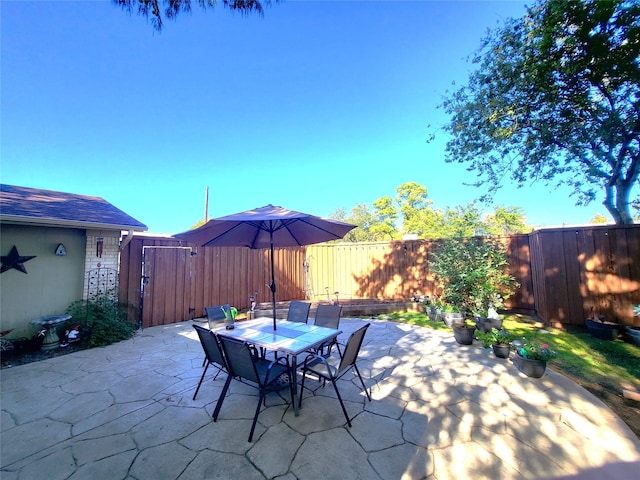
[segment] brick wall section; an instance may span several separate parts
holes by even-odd
[[[88,272],[94,269],[101,268],[108,268],[118,271],[120,254],[119,248],[120,244],[120,231],[98,230],[87,230],[86,235],[85,274],[83,293],[83,299],[86,299],[88,288],[88,280],[89,282]],[[102,249],[101,256],[98,255],[98,247],[99,239],[102,239]]]

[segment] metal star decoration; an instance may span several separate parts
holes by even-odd
[[[17,248],[14,244],[8,256],[1,256],[2,265],[0,270],[0,274],[11,269],[15,269],[27,274],[27,271],[24,265],[24,263],[36,257],[37,256],[20,256],[18,252]]]

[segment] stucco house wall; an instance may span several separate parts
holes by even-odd
[[[15,245],[21,256],[36,256],[23,264],[27,273],[14,269],[7,270],[0,275],[0,322],[2,330],[14,329],[10,337],[32,336],[37,329],[29,322],[43,316],[63,313],[71,302],[82,298],[84,275],[86,236],[85,230],[61,228],[52,228],[2,224],[0,228],[0,249],[5,256]],[[55,256],[56,247],[62,243],[68,253],[64,256]]]
[[[31,337],[37,329],[31,322],[41,317],[64,313],[70,304],[95,293],[96,271],[116,272],[110,278],[117,280],[122,232],[145,231],[147,227],[101,198],[7,185],[0,185],[0,253],[2,257],[2,272],[0,276],[0,331],[13,329],[7,338]],[[21,257],[36,256],[22,264],[27,274],[13,267],[9,257],[14,245]],[[59,244],[64,244],[66,256],[55,255]],[[117,287],[109,290],[117,294]],[[108,293],[101,289],[100,294]]]

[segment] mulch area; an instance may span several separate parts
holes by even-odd
[[[74,343],[67,346],[49,350],[40,350],[33,352],[19,354],[15,354],[2,352],[1,359],[1,368],[3,369],[48,359],[75,352],[86,349],[87,347],[80,343]]]

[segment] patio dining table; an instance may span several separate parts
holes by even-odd
[[[294,396],[293,404],[295,416],[299,415],[299,400],[297,394],[297,382],[296,378],[297,364],[297,356],[318,346],[342,333],[341,330],[307,324],[300,322],[292,322],[284,320],[276,320],[276,327],[274,331],[273,319],[268,317],[259,317],[251,321],[236,322],[231,330],[221,327],[213,330],[216,334],[238,339],[259,347],[289,356],[291,360],[291,369],[290,380],[292,384]]]

